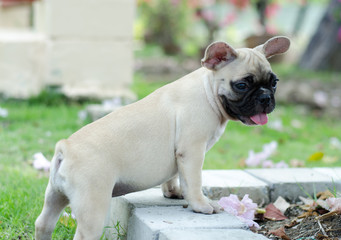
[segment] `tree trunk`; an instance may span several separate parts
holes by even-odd
[[[338,40],[338,33],[340,26],[340,20],[341,2],[338,0],[331,0],[327,9],[317,29],[300,60],[299,66],[306,69],[317,70],[330,70],[341,71],[341,43],[339,38]]]

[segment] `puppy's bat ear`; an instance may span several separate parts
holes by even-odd
[[[206,49],[204,58],[201,61],[202,66],[210,70],[211,70],[215,71],[220,69],[232,61],[237,57],[237,52],[230,46],[227,43],[223,42],[215,42],[211,44],[206,48]]]
[[[256,50],[264,54],[266,58],[270,58],[275,55],[284,53],[288,50],[290,46],[290,42],[289,38],[282,36],[278,36],[270,39],[262,45],[260,45],[254,48]]]

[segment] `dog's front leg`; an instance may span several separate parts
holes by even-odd
[[[205,150],[206,146],[202,144],[201,146],[195,145],[191,146],[191,148],[186,148],[182,151],[177,151],[176,156],[177,161],[180,180],[180,185],[184,196],[187,201],[192,208],[194,212],[209,214],[220,211],[219,205],[211,201],[203,195],[202,190],[202,179],[201,172],[203,164],[205,154]]]

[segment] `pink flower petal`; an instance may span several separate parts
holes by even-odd
[[[253,221],[256,208],[257,208],[257,204],[253,203],[252,199],[250,199],[248,194],[244,195],[243,199],[240,201],[236,195],[232,194],[229,195],[231,196],[221,198],[218,202],[219,205],[224,208],[224,211],[228,212],[228,213],[238,217],[239,219],[245,223],[250,227],[252,226],[259,227],[259,225]]]
[[[274,167],[274,163],[270,160],[266,160],[262,163],[262,167],[265,168],[273,168]]]
[[[38,170],[42,170],[47,171],[50,169],[51,162],[46,159],[44,155],[40,152],[35,154],[34,155],[33,167]]]
[[[332,211],[341,211],[341,198],[328,198],[326,201],[326,202],[330,208],[329,210]]]

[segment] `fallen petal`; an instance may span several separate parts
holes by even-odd
[[[6,118],[8,115],[8,110],[0,107],[0,117]]]
[[[326,202],[329,207],[328,211],[329,209],[331,212],[336,211],[341,211],[341,198],[328,198],[326,201]]]
[[[50,169],[51,163],[51,162],[46,159],[44,155],[40,152],[35,154],[34,153],[33,167],[38,170],[42,170],[47,171]]]

